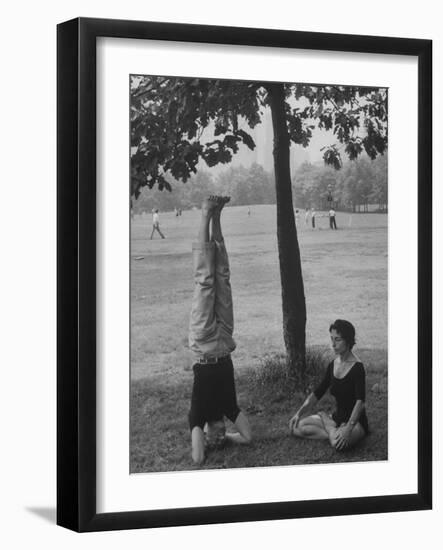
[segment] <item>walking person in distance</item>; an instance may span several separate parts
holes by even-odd
[[[150,238],[152,241],[155,231],[157,231],[163,240],[165,236],[160,229],[159,222],[159,218],[158,209],[155,209],[153,213],[153,227]]]

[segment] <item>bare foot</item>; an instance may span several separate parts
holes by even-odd
[[[336,425],[334,421],[327,413],[323,411],[319,411],[318,414],[322,421],[325,429],[329,434],[329,430],[337,428],[336,427]]]
[[[202,214],[205,216],[212,216],[213,213],[218,209],[219,201],[219,197],[212,195],[203,200],[202,207]]]

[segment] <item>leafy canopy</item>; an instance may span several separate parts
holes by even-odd
[[[253,150],[256,144],[248,131],[260,123],[263,110],[269,106],[266,82],[254,82],[154,76],[132,76],[131,82],[131,194],[137,198],[143,186],[171,189],[167,176],[186,182],[191,175],[196,173],[198,164],[202,159],[209,167],[229,163],[241,144]],[[341,149],[352,161],[364,150],[372,160],[387,149],[387,93],[386,89],[334,86],[317,86],[301,84],[286,84],[285,89],[285,109],[288,135],[293,143],[308,147],[315,126],[333,132],[338,142],[324,149],[324,162],[338,169],[342,166]]]

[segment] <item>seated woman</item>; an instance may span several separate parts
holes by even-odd
[[[328,366],[323,380],[308,397],[290,421],[289,426],[292,434],[298,437],[310,439],[321,439],[328,440],[333,447],[340,451],[348,449],[355,445],[369,433],[368,421],[365,409],[365,371],[363,365],[352,351],[355,341],[355,328],[350,322],[343,320],[337,320],[329,327],[332,347],[337,357]],[[303,417],[323,396],[329,388],[336,401],[336,411],[330,416],[323,412]]]

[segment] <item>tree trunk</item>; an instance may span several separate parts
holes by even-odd
[[[306,317],[306,307],[299,246],[293,208],[290,169],[290,141],[286,122],[284,85],[275,83],[267,85],[271,108],[274,139],[273,153],[276,191],[277,217],[277,233],[282,295],[283,323],[283,334],[290,370],[297,370],[303,374],[305,369]]]

